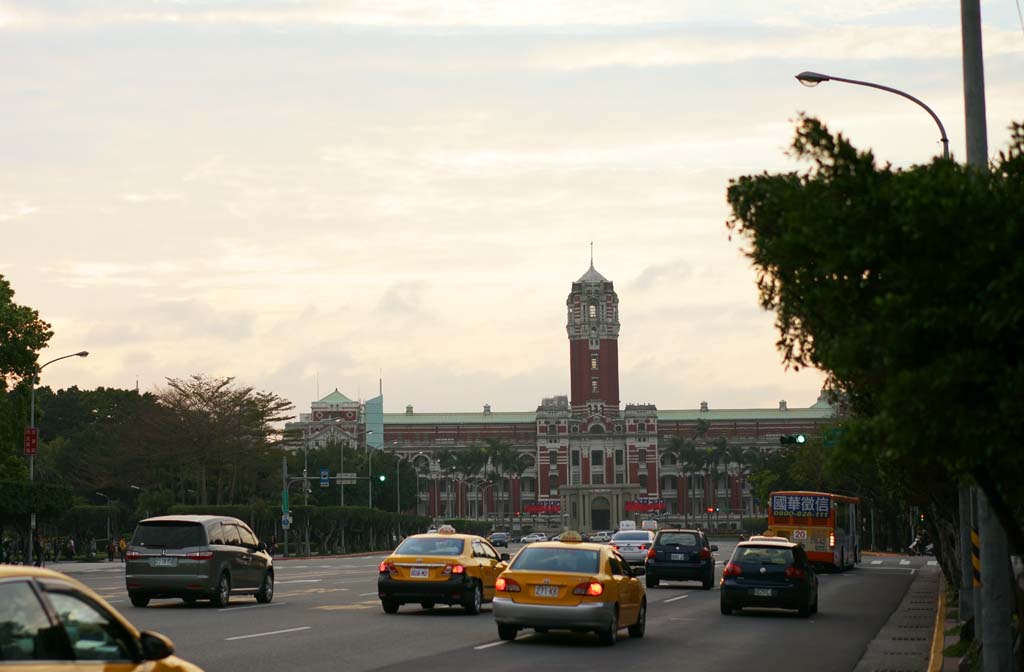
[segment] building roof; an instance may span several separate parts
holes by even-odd
[[[580,283],[592,283],[596,282],[601,283],[608,282],[608,280],[598,272],[597,272],[592,263],[586,273],[576,281]]]
[[[384,425],[429,425],[452,424],[497,424],[520,423],[534,423],[536,419],[536,412],[494,412],[488,413],[476,412],[468,413],[416,413],[412,414],[400,413],[384,413]]]
[[[337,389],[315,403],[338,404],[353,403],[351,399],[348,398]]]

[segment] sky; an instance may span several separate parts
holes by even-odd
[[[833,82],[806,89],[793,76],[805,69],[897,87],[925,101],[945,123],[954,159],[965,160],[959,2],[906,0],[627,0],[453,0],[269,1],[191,0],[0,0],[0,271],[14,286],[16,302],[36,308],[56,331],[40,362],[84,349],[91,355],[59,362],[43,371],[41,385],[161,389],[167,377],[226,376],[293,401],[299,411],[336,388],[354,399],[374,396],[382,379],[386,412],[421,412],[532,411],[544,397],[569,393],[566,295],[591,263],[614,284],[620,300],[620,388],[623,403],[655,403],[660,409],[741,408],[807,407],[816,401],[825,376],[817,370],[787,370],[775,345],[774,315],[761,309],[743,240],[728,238],[726,186],[739,175],[807,169],[786,154],[799,112],[806,112],[898,168],[927,162],[941,152],[938,129],[924,110],[894,94]],[[1010,121],[1024,121],[1024,28],[1016,0],[982,2],[989,150],[1005,148]]]

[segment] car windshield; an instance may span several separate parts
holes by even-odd
[[[396,549],[395,554],[402,555],[459,556],[463,551],[464,543],[462,539],[438,536],[440,537],[414,537],[406,540]]]
[[[640,532],[621,532],[616,534],[613,538],[614,541],[649,541],[651,537],[649,532],[638,531]]]
[[[666,532],[659,535],[656,541],[657,545],[676,545],[681,546],[694,547],[699,545],[696,534],[688,532]]]
[[[599,551],[593,550],[553,548],[526,548],[517,555],[511,567],[512,570],[575,573],[597,573],[599,565]]]
[[[182,548],[200,546],[206,543],[203,526],[199,523],[176,521],[157,521],[140,523],[137,527],[132,538],[131,545],[153,548]]]
[[[492,539],[504,539],[508,536],[507,535],[503,533],[496,533],[492,535]]]
[[[752,546],[737,547],[732,562],[771,565],[789,565],[793,563],[794,559],[792,550],[788,548]]]

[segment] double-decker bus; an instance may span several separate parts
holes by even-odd
[[[860,546],[857,528],[859,498],[832,493],[803,491],[776,491],[769,495],[768,529],[766,534],[770,536],[781,536],[803,545],[809,560],[813,563],[840,570],[850,569],[860,561]]]

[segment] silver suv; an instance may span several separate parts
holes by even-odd
[[[152,598],[181,598],[192,604],[198,599],[210,599],[214,606],[225,607],[233,594],[253,594],[260,603],[270,603],[274,589],[274,574],[272,560],[267,548],[244,522],[232,517],[183,515],[148,518],[138,524],[126,552],[126,586],[132,605],[145,608]]]

